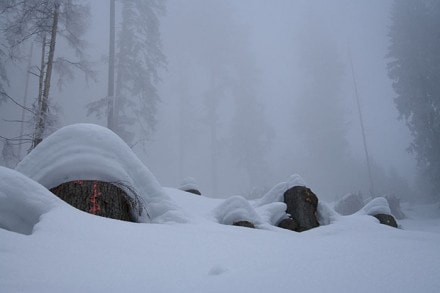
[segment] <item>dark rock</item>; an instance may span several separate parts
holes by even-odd
[[[199,190],[195,189],[189,189],[187,190],[183,190],[183,191],[195,194],[197,195],[201,195],[201,192]]]
[[[400,205],[400,200],[394,195],[387,195],[385,197],[387,201],[392,214],[395,218],[400,220],[405,218],[405,214],[402,211]]]
[[[373,216],[378,219],[381,224],[384,224],[393,227],[398,228],[397,222],[396,221],[393,216],[385,214],[378,214]]]
[[[126,221],[135,222],[135,219],[133,209],[138,203],[126,194],[122,189],[115,185],[107,182],[86,180],[78,180],[64,183],[49,190],[63,200],[74,207],[86,212],[100,216]]]
[[[342,198],[336,203],[335,207],[335,211],[342,215],[351,215],[360,210],[364,205],[363,201],[361,196],[357,194],[349,193]]]
[[[278,225],[278,227],[289,230],[293,231],[297,231],[298,227],[298,224],[294,219],[290,218],[285,218],[287,219],[283,219]]]
[[[319,226],[316,215],[318,202],[318,198],[309,188],[301,186],[296,186],[291,188],[284,193],[284,201],[287,206],[287,212],[298,224],[296,231],[300,232],[308,230]]]
[[[254,224],[248,221],[242,220],[243,221],[238,221],[233,223],[234,226],[238,226],[250,228],[255,228]]]

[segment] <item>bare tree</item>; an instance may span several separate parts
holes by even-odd
[[[59,73],[58,85],[61,87],[66,78],[74,78],[72,68],[76,68],[85,72],[87,77],[93,77],[93,73],[90,68],[90,64],[86,60],[83,52],[84,46],[81,36],[85,31],[90,9],[84,1],[76,0],[11,0],[3,2],[0,6],[0,11],[5,18],[3,29],[9,45],[9,54],[14,58],[19,57],[20,48],[28,41],[38,41],[41,45],[41,61],[36,73],[39,79],[38,95],[34,111],[34,130],[31,145],[31,149],[38,145],[47,134],[50,123],[50,114],[51,104],[49,99],[50,95],[51,83],[54,69]],[[73,61],[65,57],[56,56],[57,36],[62,37],[73,50],[79,60]]]
[[[102,111],[108,109],[107,120],[108,127],[120,136],[126,142],[132,146],[140,142],[145,142],[155,129],[157,107],[159,100],[157,85],[160,80],[158,71],[166,65],[166,59],[163,53],[160,35],[160,21],[159,17],[165,13],[165,1],[159,0],[126,0],[121,2],[122,6],[120,30],[117,32],[116,49],[112,49],[113,43],[110,39],[109,74],[109,87],[108,96],[89,105],[89,114],[100,116]],[[110,34],[112,40],[114,24],[110,24]],[[115,75],[112,75],[113,65],[114,64]],[[111,8],[111,16],[115,12]],[[115,60],[111,55],[115,54]],[[140,133],[136,130],[140,129]]]

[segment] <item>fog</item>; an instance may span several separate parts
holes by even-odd
[[[387,71],[387,52],[389,44],[390,7],[391,1],[379,0],[372,1],[350,0],[329,1],[253,0],[233,1],[215,0],[167,0],[167,14],[161,18],[161,35],[164,53],[167,59],[167,69],[160,72],[158,123],[155,133],[145,145],[136,145],[132,148],[164,186],[178,187],[185,177],[194,177],[202,193],[211,197],[225,197],[240,194],[250,198],[259,196],[277,183],[296,173],[300,174],[312,190],[322,199],[334,200],[349,192],[361,192],[365,197],[372,192],[377,195],[393,193],[408,200],[415,182],[416,160],[407,150],[411,140],[409,130],[399,116],[393,101],[395,95]],[[97,80],[87,82],[79,73],[74,80],[65,82],[62,89],[53,86],[51,97],[56,103],[60,112],[57,128],[74,123],[85,122],[106,125],[106,119],[87,115],[86,104],[107,95],[108,32],[108,0],[91,1],[91,17],[86,38],[88,45],[87,52],[97,74]],[[11,137],[18,135],[20,124],[6,121],[18,119],[22,110],[9,101],[0,106],[1,123],[0,135]],[[9,93],[20,101],[23,96],[26,65],[25,61],[8,63]],[[373,178],[373,191],[370,183],[356,98],[356,82]],[[35,97],[37,79],[32,78],[29,90],[29,103]],[[350,55],[353,63],[354,80],[350,65]],[[58,49],[67,51],[60,42]],[[34,51],[34,63],[39,61]]]

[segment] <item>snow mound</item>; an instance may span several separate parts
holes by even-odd
[[[338,213],[325,203],[324,203],[320,201],[318,203],[317,211],[318,221],[321,226],[324,225],[328,225],[332,223],[337,220],[339,216]]]
[[[268,204],[256,208],[256,211],[264,222],[275,226],[282,220],[288,217],[287,213],[286,212],[287,207],[285,203],[281,202],[274,202],[269,204]]]
[[[196,180],[192,177],[188,177],[183,180],[178,188],[179,189],[184,191],[189,190],[200,190],[198,184],[197,186]]]
[[[373,199],[363,207],[360,211],[355,214],[358,214],[371,215],[371,216],[379,214],[386,214],[391,215],[391,213],[387,200],[383,197],[378,197]]]
[[[244,197],[240,196],[234,196],[224,200],[214,211],[214,215],[220,224],[231,225],[235,222],[242,221],[249,221],[255,225],[259,225],[263,223],[262,219],[260,217],[250,204]]]
[[[186,217],[163,190],[160,184],[149,170],[137,157],[126,143],[114,133],[108,129],[97,125],[89,124],[74,124],[60,129],[44,140],[17,165],[16,170],[24,174],[49,189],[66,182],[77,180],[97,180],[118,183],[122,185],[127,194],[139,196],[144,205],[144,210],[136,221],[141,222],[186,222]]]
[[[306,186],[305,182],[301,176],[297,174],[294,174],[290,176],[286,182],[282,182],[277,184],[264,195],[261,199],[256,201],[254,205],[257,207],[265,205],[270,203],[277,202],[283,202],[283,196],[286,191],[291,188],[297,186]]]
[[[2,167],[0,167],[0,228],[19,233],[29,235],[31,234],[34,226],[38,223],[41,216],[57,206],[66,205],[63,201],[59,199],[41,185],[14,170]]]

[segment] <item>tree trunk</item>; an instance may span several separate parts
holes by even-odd
[[[40,120],[42,105],[42,99],[43,91],[44,79],[46,67],[46,61],[45,63],[46,55],[46,33],[43,33],[42,45],[41,52],[41,61],[40,65],[39,82],[37,105],[35,121],[35,128],[33,136],[33,138],[31,146],[28,151],[29,152],[38,144],[36,138],[38,130],[38,124]]]
[[[24,92],[23,103],[23,107],[21,115],[20,132],[20,138],[23,138],[24,132],[24,128],[26,112],[28,93],[30,72],[32,63],[33,47],[33,43],[31,43],[31,45],[28,57],[28,62],[26,72],[25,88]],[[18,150],[17,155],[20,160],[22,157],[22,146],[21,142],[18,146]]]
[[[108,79],[108,93],[107,95],[109,100],[108,111],[107,124],[107,128],[114,130],[115,125],[114,124],[114,110],[115,104],[114,85],[115,67],[114,69],[115,55],[115,0],[110,0],[110,24],[109,47],[109,56]]]
[[[129,197],[122,189],[108,182],[84,180],[78,180],[64,183],[50,190],[50,191],[66,202],[74,207],[86,212],[96,215],[126,221],[135,222],[133,208],[136,207],[136,202]]]
[[[52,72],[57,33],[59,12],[60,4],[56,3],[54,8],[53,19],[51,31],[51,35],[48,56],[47,68],[45,76],[41,102],[41,106],[39,110],[37,123],[32,148],[36,147],[42,140],[46,126],[49,106],[49,101],[48,103],[50,89],[51,77]]]

